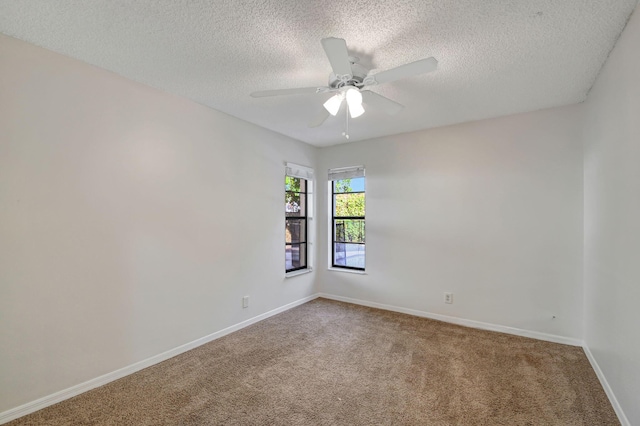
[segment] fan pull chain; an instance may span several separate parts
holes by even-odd
[[[349,108],[348,104],[346,104],[345,113],[345,131],[342,133],[344,137],[348,140],[349,138]]]

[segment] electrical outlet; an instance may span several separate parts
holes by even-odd
[[[453,302],[453,293],[445,292],[444,295],[444,302],[447,304],[452,304]]]
[[[244,296],[242,299],[242,306],[243,308],[247,308],[249,305],[249,296]]]

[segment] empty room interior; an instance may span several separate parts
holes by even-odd
[[[0,424],[23,425],[101,424],[340,425],[640,425],[640,15],[636,0],[399,1],[395,2],[162,0],[0,1]]]

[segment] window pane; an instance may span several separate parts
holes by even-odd
[[[365,193],[343,193],[334,195],[334,216],[338,217],[351,216],[365,216]]]
[[[306,216],[305,205],[306,207],[306,194],[301,193],[285,192],[285,212],[287,217],[297,217]]]
[[[336,219],[334,222],[335,229],[334,238],[334,242],[350,242],[365,243],[365,221],[361,219],[345,220]]]
[[[334,188],[333,193],[358,192],[365,192],[365,177],[360,178],[356,178],[346,179],[334,181],[333,188]]]
[[[303,268],[307,266],[306,257],[306,244],[286,244],[285,256],[286,270],[296,269]]]
[[[334,265],[365,269],[365,244],[356,244],[334,243]]]
[[[297,178],[289,176],[285,176],[285,191],[300,192],[306,192],[306,179]]]
[[[286,219],[285,234],[285,243],[297,243],[306,242],[306,219]]]

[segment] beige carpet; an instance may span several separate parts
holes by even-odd
[[[317,299],[137,373],[17,420],[9,425],[202,425],[587,425],[610,425],[619,424],[603,390],[582,349],[503,334],[472,329],[421,318],[321,299]]]

